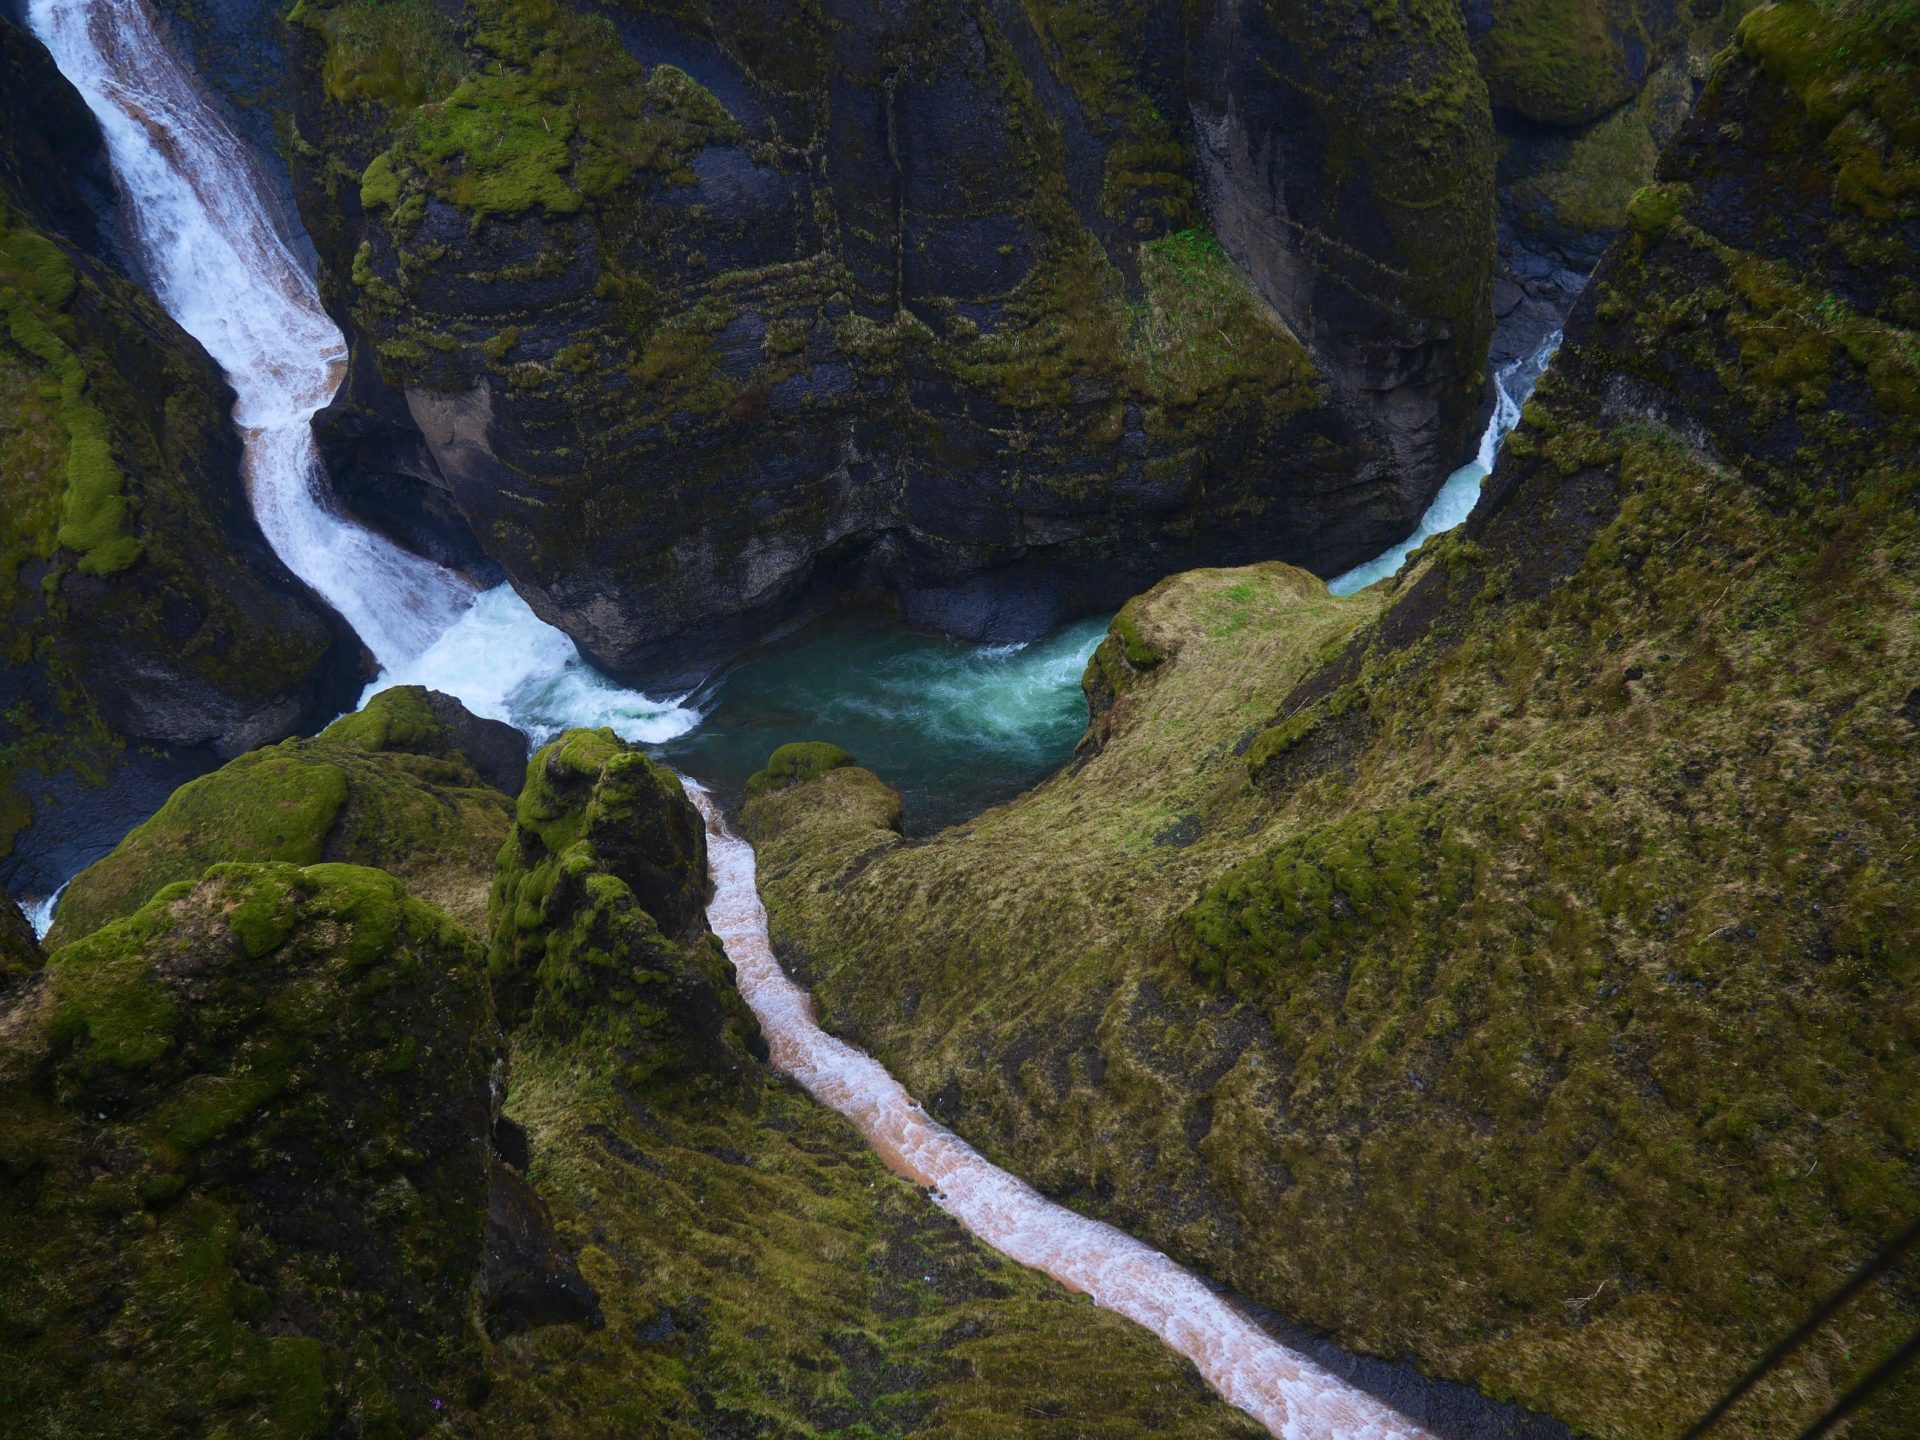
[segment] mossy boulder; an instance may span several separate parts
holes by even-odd
[[[813,741],[792,743],[778,747],[769,757],[765,766],[747,780],[746,795],[751,799],[815,779],[831,770],[855,764],[854,757],[849,752],[828,742]]]
[[[535,755],[510,838],[501,850],[491,900],[493,940],[489,961],[502,1016],[508,1025],[584,1044],[588,1033],[620,1054],[632,1083],[668,1087],[741,1082],[751,1056],[764,1053],[757,1026],[732,985],[732,969],[705,926],[705,828],[675,775],[607,731],[570,731]]]
[[[477,1371],[477,1338],[467,1317],[481,1255],[489,1167],[490,1075],[501,1054],[477,944],[443,914],[409,898],[391,876],[350,866],[217,865],[204,878],[170,887],[139,912],[53,954],[44,972],[8,998],[0,1028],[0,1194],[10,1418],[28,1433],[183,1435],[242,1431],[318,1437],[348,1422],[396,1434],[419,1433]]]
[[[319,735],[252,752],[184,786],[111,853],[75,877],[62,899],[50,940],[61,945],[139,909],[160,887],[197,876],[216,861],[313,864],[325,861],[380,867],[399,878],[416,896],[439,905],[477,936],[484,934],[493,861],[512,824],[513,802],[506,793],[481,779],[473,755],[505,784],[518,781],[526,743],[511,727],[475,718],[449,697],[417,687],[403,687],[377,694],[363,710],[340,720]]]
[[[1920,392],[1912,128],[1920,34],[1905,9],[1805,3],[1755,11],[1661,164],[1642,224],[1617,239],[1464,530],[1425,548],[1410,573],[1354,598],[1376,608],[1283,649],[1268,625],[1202,623],[1219,582],[1158,594],[1206,636],[1134,678],[1126,724],[1073,772],[924,846],[839,846],[799,808],[760,849],[773,932],[837,1026],[869,1047],[971,1140],[1057,1196],[1146,1235],[1314,1329],[1545,1410],[1582,1434],[1677,1434],[1913,1213],[1920,1198],[1912,1025],[1915,810],[1904,803],[1920,721],[1911,642],[1920,605]],[[1829,1347],[1802,1352],[1730,1418],[1736,1434],[1796,1434],[1913,1330],[1911,1266],[1838,1319]],[[1920,1402],[1908,1377],[1851,1423],[1874,1437],[1904,1435]],[[1369,1237],[1369,1273],[1349,1264],[1354,1235]]]

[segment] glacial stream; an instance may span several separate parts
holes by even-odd
[[[536,741],[571,725],[606,726],[731,790],[783,739],[830,735],[890,772],[903,730],[944,749],[948,788],[964,779],[1005,799],[1060,761],[1083,722],[1076,682],[1103,625],[1093,621],[1028,647],[966,647],[869,620],[802,636],[737,663],[694,697],[654,699],[597,675],[563,633],[539,620],[508,586],[484,590],[342,518],[320,501],[310,421],[341,383],[346,345],[263,196],[270,192],[256,161],[160,34],[143,0],[31,0],[28,20],[99,120],[158,299],[217,359],[235,390],[248,489],[263,532],[286,564],[347,617],[382,667],[374,688],[417,682],[454,694],[474,712],[514,723]],[[749,846],[729,832],[711,795],[692,786],[710,827],[714,896],[708,916],[738,968],[741,990],[759,1017],[777,1067],[853,1122],[879,1154],[987,1244],[1140,1323],[1194,1363],[1222,1397],[1290,1440],[1415,1437],[1427,1432],[1268,1334],[1191,1273],[1130,1236],[1050,1203],[933,1122],[877,1062],[824,1033],[772,954]],[[854,697],[824,678],[851,653],[870,683]],[[920,795],[922,825],[946,819],[939,784]],[[1389,573],[1422,536],[1350,576]],[[1464,514],[1472,495],[1450,483],[1442,499]],[[1478,467],[1482,476],[1503,431],[1498,415]],[[1436,501],[1434,528],[1458,521]],[[1503,374],[1503,404],[1521,389]]]

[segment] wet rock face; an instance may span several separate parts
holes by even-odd
[[[433,20],[401,71],[379,70],[354,0],[306,6],[285,34],[300,207],[322,256],[329,302],[354,336],[352,375],[319,430],[343,505],[404,542],[471,569],[490,561],[604,667],[641,683],[683,679],[771,622],[854,591],[891,593],[911,617],[977,636],[1018,637],[1128,595],[1184,564],[1280,556],[1332,572],[1403,533],[1476,429],[1491,260],[1490,130],[1459,19],[1442,6],[1383,31],[1346,2],[1329,31],[1375,47],[1363,75],[1295,52],[1316,27],[1278,7],[1219,5],[1186,37],[1175,15],[1124,0],[1038,6],[835,3],[827,26],[784,9],[707,0],[668,17],[480,0]],[[1293,65],[1328,98],[1279,115],[1256,82],[1264,64]],[[1398,118],[1358,129],[1341,117],[1372,110]]]
[[[1323,360],[1332,382],[1369,429],[1378,481],[1416,498],[1471,445],[1489,329],[1488,265],[1493,239],[1492,120],[1463,26],[1451,3],[1416,3],[1380,16],[1365,6],[1229,0],[1213,5],[1200,25],[1188,72],[1203,189],[1226,248],[1248,269],[1262,295]]]
[[[133,270],[116,230],[109,173],[93,121],[35,38],[0,17],[0,470],[10,517],[0,539],[0,693],[7,697],[0,738],[0,874],[19,893],[44,893],[123,833],[142,793],[158,798],[194,773],[340,711],[361,683],[362,650],[349,631],[273,556],[252,519],[239,476],[239,447],[227,417],[231,397],[210,357],[125,277]]]
[[[44,961],[38,942],[24,914],[11,898],[0,892],[0,991],[28,978],[40,968]]]

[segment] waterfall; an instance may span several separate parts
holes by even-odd
[[[1329,589],[1336,595],[1348,595],[1399,572],[1409,555],[1428,540],[1466,521],[1477,501],[1482,483],[1492,471],[1501,444],[1519,423],[1524,404],[1562,342],[1562,331],[1554,330],[1532,352],[1501,367],[1495,374],[1495,404],[1474,459],[1449,475],[1411,536],[1380,555],[1329,581]]]
[[[261,529],[280,558],[350,623],[382,668],[369,692],[413,682],[453,694],[477,714],[514,723],[538,741],[571,725],[607,725],[631,741],[658,742],[698,724],[697,712],[620,687],[587,667],[569,636],[540,620],[508,584],[486,591],[336,514],[320,501],[311,417],[331,400],[344,374],[346,340],[321,305],[315,281],[284,239],[265,201],[267,186],[254,158],[161,35],[143,0],[30,0],[29,23],[98,120],[159,301],[221,366],[237,396],[233,417],[243,439],[245,483]]]

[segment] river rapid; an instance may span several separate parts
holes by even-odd
[[[801,646],[783,645],[736,663],[696,697],[653,698],[597,674],[566,635],[541,621],[507,584],[485,590],[341,517],[321,501],[311,420],[342,380],[347,345],[269,206],[259,164],[166,41],[143,0],[31,0],[28,20],[100,122],[145,265],[161,304],[220,364],[234,389],[248,490],[262,530],[282,560],[351,622],[382,668],[371,690],[413,682],[454,694],[473,712],[515,724],[535,743],[569,726],[606,726],[731,789],[780,740],[834,734],[889,771],[888,736],[929,730],[951,753],[952,776],[1010,795],[1062,760],[1082,724],[1078,676],[1105,626],[1096,620],[1030,647],[973,647],[863,621],[852,650],[861,674],[877,678],[856,701]],[[876,1061],[820,1030],[808,1001],[775,960],[757,892],[752,848],[729,831],[712,793],[689,785],[708,822],[714,895],[708,913],[769,1042],[774,1065],[852,1121],[881,1157],[988,1245],[1143,1325],[1192,1362],[1221,1396],[1288,1440],[1413,1440],[1427,1432],[1264,1331],[1192,1273],[1126,1234],[1050,1203],[936,1124]],[[1501,404],[1477,462],[1453,477],[1414,538],[1335,583],[1350,590],[1392,572],[1424,537],[1463,517],[1547,352],[1500,377]],[[937,786],[919,798],[922,825],[946,820]],[[847,652],[845,633],[828,638],[816,656]],[[42,929],[53,908],[47,899],[34,912]]]

